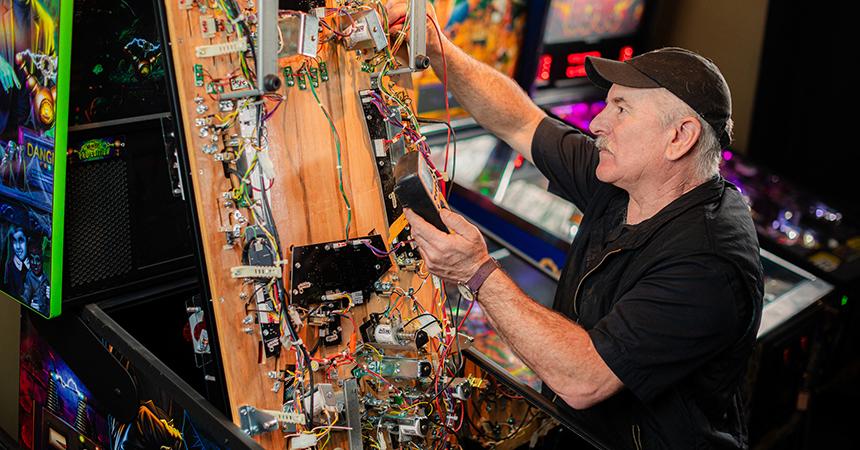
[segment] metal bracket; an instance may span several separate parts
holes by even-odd
[[[240,427],[244,432],[250,436],[254,436],[277,430],[279,423],[290,424],[305,424],[305,419],[302,413],[292,413],[267,410],[259,410],[249,405],[245,405],[238,408],[240,420]]]
[[[278,421],[274,416],[261,411],[248,405],[245,405],[238,408],[240,423],[240,429],[250,436],[254,436],[273,431],[278,430]]]
[[[221,99],[226,100],[259,96],[276,91],[280,88],[281,79],[278,75],[278,49],[279,45],[278,32],[278,3],[273,1],[260,1],[257,5],[258,13],[256,59],[256,78],[257,89],[232,92],[221,95]]]
[[[277,77],[278,69],[278,2],[270,1],[257,1],[258,15],[257,38],[258,42],[256,67],[257,89],[265,93],[276,91],[279,87],[280,78]],[[271,76],[278,80],[277,87],[269,82]]]
[[[161,117],[160,122],[162,130],[162,135],[165,148],[168,169],[171,186],[171,191],[174,197],[178,197],[185,201],[185,197],[180,170],[178,150],[178,144],[175,132],[169,117]]]
[[[426,6],[426,2],[419,0],[412,0],[407,21],[410,25],[408,44],[408,52],[409,66],[404,68],[387,71],[385,75],[394,75],[425,70],[429,65],[429,60],[426,56],[426,23],[427,17]],[[375,72],[370,74],[372,79],[377,78],[381,75],[381,72]]]
[[[361,432],[361,407],[359,399],[360,393],[359,394],[358,382],[356,378],[349,378],[343,382],[343,388],[345,403],[344,415],[346,416],[347,426],[350,428],[348,440],[350,449],[359,449],[363,447]]]

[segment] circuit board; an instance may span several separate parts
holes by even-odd
[[[403,34],[389,37],[384,4],[376,2],[331,0],[328,5],[311,1],[284,9],[275,2],[167,0],[166,8],[178,97],[209,291],[234,422],[266,448],[448,448],[461,445],[455,434],[492,436],[486,411],[476,415],[480,424],[463,426],[472,388],[486,389],[487,383],[466,373],[461,350],[470,346],[470,338],[461,334],[442,281],[424,271],[420,254],[413,244],[394,191],[393,168],[402,155],[416,151],[429,164],[435,184],[443,177],[432,165],[412,106],[411,73],[422,68],[418,45]],[[425,15],[423,7],[409,13],[403,28],[423,39]],[[522,405],[502,413],[506,419],[522,414]],[[500,399],[498,392],[483,397]]]

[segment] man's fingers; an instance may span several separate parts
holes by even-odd
[[[421,229],[427,222],[417,214],[408,208],[403,208],[403,212],[406,219],[410,226],[414,229]]]
[[[389,26],[396,24],[405,20],[407,9],[407,5],[403,2],[387,2],[385,6],[386,8],[389,24]]]
[[[426,238],[434,232],[444,234],[433,225],[428,222],[423,218],[409,208],[404,208],[404,214],[411,227]]]
[[[412,230],[412,236],[416,243],[420,245],[423,240],[423,230],[425,229],[425,225],[434,228],[422,218],[410,209],[404,208],[403,211],[407,221],[409,225]]]
[[[419,246],[430,247],[441,249],[451,244],[450,239],[455,236],[441,231],[410,209],[404,207],[404,214],[411,227],[413,238]]]
[[[440,216],[444,224],[453,232],[465,236],[471,236],[475,227],[459,214],[444,209],[440,211]]]

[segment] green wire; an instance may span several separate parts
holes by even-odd
[[[337,165],[339,180],[339,187],[344,201],[347,207],[347,221],[345,229],[345,239],[349,239],[349,232],[351,221],[351,207],[344,189],[341,156],[340,142],[338,134],[333,121],[322,104],[318,96],[312,83],[308,83],[313,94],[320,107],[328,120],[335,139],[337,158]]]

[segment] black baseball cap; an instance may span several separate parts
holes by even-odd
[[[720,71],[712,61],[686,49],[669,47],[642,54],[622,62],[596,57],[586,57],[585,66],[587,76],[598,87],[609,89],[614,84],[636,88],[665,88],[687,104],[701,116],[715,131],[722,148],[728,147],[732,138],[725,127],[731,116],[731,97],[729,88]]]

